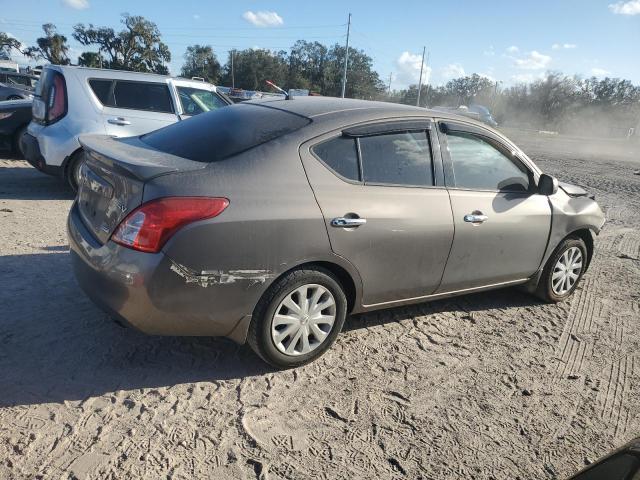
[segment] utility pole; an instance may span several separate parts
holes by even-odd
[[[420,101],[422,82],[423,70],[424,64],[424,60],[426,48],[424,45],[423,50],[421,63],[421,67],[419,81],[417,99],[416,106],[420,107]]]
[[[347,75],[348,59],[349,39],[350,33],[351,13],[349,13],[348,20],[347,30],[346,43],[345,58],[343,75],[342,84],[342,92],[341,97],[344,98],[345,96],[346,85]]]
[[[391,92],[391,88],[392,76],[393,72],[391,72],[389,78],[388,93],[390,96]]]
[[[232,84],[232,88],[235,89],[235,82],[234,63],[234,57],[235,49],[232,49],[231,54],[231,68]]]

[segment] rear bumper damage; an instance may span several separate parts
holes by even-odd
[[[47,164],[45,159],[40,150],[40,147],[37,138],[28,133],[25,133],[20,140],[22,149],[25,155],[27,162],[35,168],[49,175],[60,176],[62,172],[62,167],[49,165]]]
[[[102,245],[96,240],[83,223],[75,203],[69,214],[67,225],[72,264],[77,281],[82,289],[95,304],[119,321],[147,334],[186,336],[225,336],[239,343],[244,343],[251,316],[251,308],[240,305],[233,301],[241,297],[243,287],[240,282],[216,283],[204,287],[196,282],[185,282],[184,278],[175,272],[175,263],[163,253],[143,253],[126,248],[109,241]]]

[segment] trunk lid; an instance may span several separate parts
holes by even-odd
[[[136,137],[117,139],[102,135],[89,135],[80,137],[80,142],[83,148],[83,160],[79,175],[77,203],[82,220],[101,244],[106,243],[115,229],[128,214],[143,203],[144,186],[146,182],[160,175],[203,169],[208,165],[154,150],[142,142]]]

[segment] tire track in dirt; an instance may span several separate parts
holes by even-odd
[[[614,427],[614,436],[625,434],[629,418],[630,412],[625,400],[629,389],[629,379],[634,373],[636,366],[636,360],[634,356],[629,356],[625,355],[617,360],[612,362],[606,372],[606,376],[596,400],[598,401],[600,417]],[[622,327],[619,332],[622,334]]]

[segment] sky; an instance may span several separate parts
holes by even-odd
[[[13,0],[0,0],[0,30],[9,33],[27,45],[34,45],[44,23],[54,23],[70,41],[72,62],[76,63],[79,53],[89,48],[79,45],[71,36],[73,24],[81,23],[112,27],[119,30],[121,12],[144,16],[157,24],[172,54],[170,69],[173,75],[179,74],[186,46],[196,44],[210,44],[223,64],[230,49],[263,48],[274,50],[288,49],[296,40],[318,41],[327,45],[345,42],[348,13],[352,14],[350,45],[363,50],[371,57],[382,80],[393,89],[400,89],[418,81],[423,46],[427,52],[424,65],[425,79],[435,86],[465,74],[478,73],[506,86],[535,80],[550,70],[572,75],[626,78],[640,85],[640,0],[548,0],[522,1],[502,0],[412,1],[382,2],[375,0],[349,2],[336,0],[308,1],[235,1],[231,2],[184,0],[176,1],[146,0],[23,0],[18,4]]]

